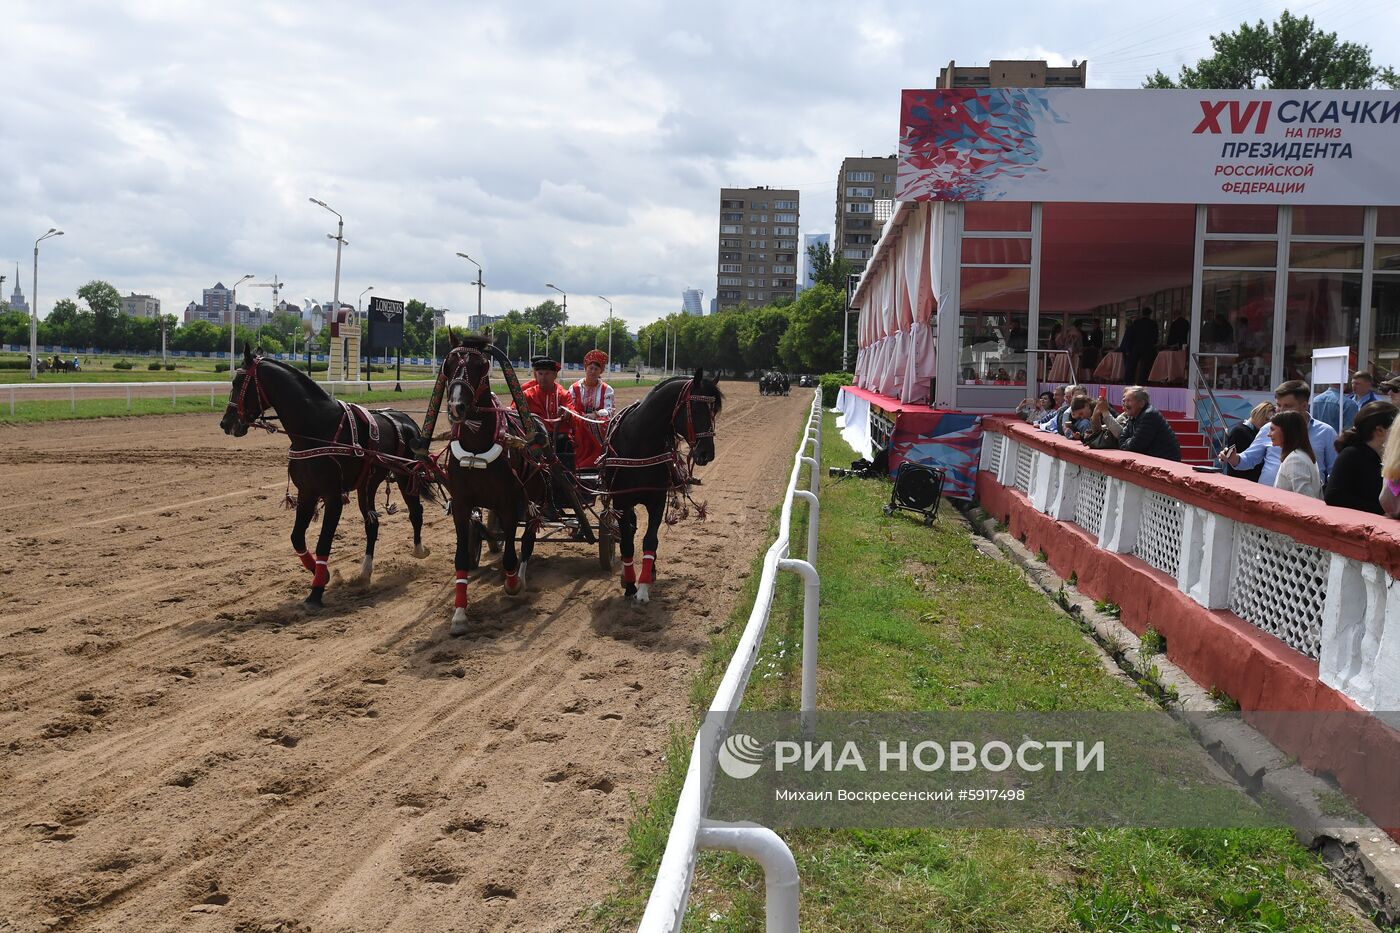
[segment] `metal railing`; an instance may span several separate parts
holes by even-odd
[[[640,926],[641,933],[669,933],[680,929],[684,919],[699,849],[721,849],[746,855],[759,863],[765,873],[767,930],[771,933],[791,933],[798,930],[799,880],[795,859],[786,844],[772,829],[748,823],[725,823],[707,818],[718,751],[727,736],[756,662],[767,627],[779,570],[797,573],[804,580],[801,712],[804,727],[810,729],[814,723],[820,582],[815,568],[819,519],[818,491],[821,462],[821,389],[816,390],[808,420],[784,495],[777,538],[766,552],[753,608],[695,741],[664,854]],[[793,504],[798,498],[808,503],[807,560],[788,558]],[[810,467],[808,489],[797,488],[802,466]]]
[[[1202,425],[1212,457],[1224,449],[1229,426],[1212,389],[1218,378],[1218,358],[1222,356],[1233,356],[1233,354],[1201,353],[1190,353],[1189,358],[1194,371],[1195,392],[1193,398],[1193,410],[1190,414]],[[1206,381],[1200,359],[1204,356],[1213,357],[1215,370],[1210,381]],[[1203,395],[1208,400],[1211,417],[1209,423],[1200,416],[1200,403]]]
[[[176,406],[180,397],[209,397],[210,409],[227,400],[230,383],[229,378],[170,382],[117,382],[15,383],[0,385],[0,390],[8,392],[9,414],[14,417],[18,401],[69,401],[71,411],[76,413],[79,400],[125,400],[127,409],[131,411],[133,400],[169,396],[172,408]],[[368,392],[375,398],[374,392],[386,393],[385,401],[392,401],[394,380],[389,378],[372,382],[339,380],[315,380],[333,396]],[[405,387],[433,387],[435,380],[400,380],[398,384]]]

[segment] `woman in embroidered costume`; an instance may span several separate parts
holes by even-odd
[[[584,417],[573,420],[573,438],[575,454],[575,464],[578,469],[593,468],[601,454],[608,421],[614,410],[614,392],[611,386],[600,379],[608,361],[607,353],[594,348],[584,356],[585,377],[573,384],[568,393],[567,408]]]

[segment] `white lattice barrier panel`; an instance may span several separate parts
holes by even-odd
[[[1092,536],[1097,537],[1101,531],[1107,488],[1107,478],[1105,474],[1085,469],[1079,474],[1078,494],[1073,521]]]
[[[1029,493],[1033,468],[1034,449],[1023,445],[1018,447],[1015,476],[1015,487],[1024,493]]]
[[[997,475],[1000,470],[1005,441],[1002,435],[991,432],[985,432],[983,436],[983,442],[987,450],[986,464],[985,468],[991,475]]]
[[[1318,656],[1331,553],[1299,543],[1284,535],[1241,524],[1236,531],[1234,562],[1235,571],[1229,608],[1241,618],[1276,637],[1311,658]]]
[[[1185,506],[1177,500],[1157,492],[1148,492],[1144,499],[1137,539],[1133,552],[1137,556],[1155,568],[1173,577],[1178,576],[1181,549],[1183,521]]]

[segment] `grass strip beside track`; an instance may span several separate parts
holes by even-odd
[[[119,417],[163,415],[202,412],[221,415],[228,401],[227,388],[216,394],[212,407],[207,394],[178,397],[173,403],[170,397],[132,398],[129,408],[126,398],[76,399],[76,408],[69,399],[28,401],[22,399],[16,402],[15,415],[10,415],[8,399],[0,392],[0,424],[9,424]],[[413,388],[394,393],[391,387],[386,391],[338,393],[337,397],[344,397],[369,406],[402,408],[402,402],[408,400],[426,400],[431,394],[430,388]]]
[[[1282,830],[808,830],[785,833],[802,877],[802,928],[825,931],[1166,931],[1170,930],[1333,931],[1375,929],[1335,891],[1319,859]],[[822,580],[819,710],[1134,710],[1151,708],[1145,697],[1105,670],[1077,626],[1007,563],[982,555],[947,503],[933,529],[906,515],[883,516],[889,484],[866,480],[833,481],[823,477],[819,570]],[[707,707],[753,605],[761,554],[734,611],[713,642],[692,690],[693,720],[673,735],[664,770],[650,799],[640,803],[629,826],[629,875],[592,916],[599,930],[635,929],[664,849],[700,716]],[[758,865],[737,855],[701,853],[684,929],[712,931],[749,931],[763,929],[764,881]],[[801,601],[796,579],[783,573],[775,596],[772,621],[744,703],[749,710],[796,710],[800,685]],[[847,466],[854,457],[827,414],[823,437],[825,466]],[[804,507],[794,508],[793,542],[805,542]]]

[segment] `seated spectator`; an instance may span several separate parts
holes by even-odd
[[[1254,441],[1260,429],[1271,420],[1277,409],[1274,403],[1266,401],[1254,406],[1248,419],[1231,429],[1227,438],[1227,445],[1237,450],[1247,449]],[[1262,463],[1250,469],[1226,467],[1229,475],[1244,478],[1252,482],[1258,482],[1263,467]]]
[[[1390,430],[1382,454],[1382,486],[1379,498],[1382,512],[1392,518],[1400,518],[1400,430]]]
[[[1400,408],[1400,377],[1395,377],[1387,380],[1381,384],[1378,390],[1381,398],[1388,401]]]
[[[1091,416],[1093,408],[1093,404],[1087,396],[1079,395],[1074,397],[1070,404],[1068,413],[1063,420],[1062,433],[1072,439],[1083,441],[1091,431]]]
[[[1327,480],[1335,455],[1334,443],[1336,438],[1336,430],[1318,419],[1308,417],[1308,402],[1311,391],[1307,383],[1293,379],[1276,387],[1275,396],[1279,412],[1294,411],[1303,415],[1307,423],[1309,440],[1323,481]],[[1273,446],[1268,431],[1260,430],[1251,445],[1243,451],[1228,446],[1219,456],[1219,461],[1231,467],[1250,469],[1262,463],[1263,467],[1258,481],[1264,485],[1273,486],[1281,461],[1280,448]]]
[[[1350,425],[1358,410],[1358,406],[1351,396],[1342,396],[1335,385],[1329,385],[1312,400],[1309,409],[1312,417],[1326,424],[1338,431],[1343,430]]]
[[[1066,396],[1065,387],[1061,386],[1053,390],[1052,399],[1053,404],[1036,422],[1038,427],[1054,431],[1058,430],[1058,418],[1066,403]]]
[[[1270,422],[1270,443],[1280,450],[1280,464],[1275,476],[1274,488],[1287,490],[1318,499],[1322,490],[1322,481],[1308,434],[1308,417],[1302,413],[1295,411],[1280,411]]]
[[[1373,401],[1361,406],[1352,427],[1339,436],[1335,443],[1338,454],[1326,486],[1324,499],[1330,505],[1381,515],[1382,465],[1381,455],[1386,445],[1390,429],[1400,411],[1387,401]]]
[[[1119,449],[1168,460],[1180,461],[1180,446],[1175,434],[1163,415],[1150,405],[1150,394],[1140,385],[1123,389],[1123,412],[1118,418],[1102,417],[1110,410],[1105,398],[1098,401],[1095,411],[1104,427],[1118,438]]]

